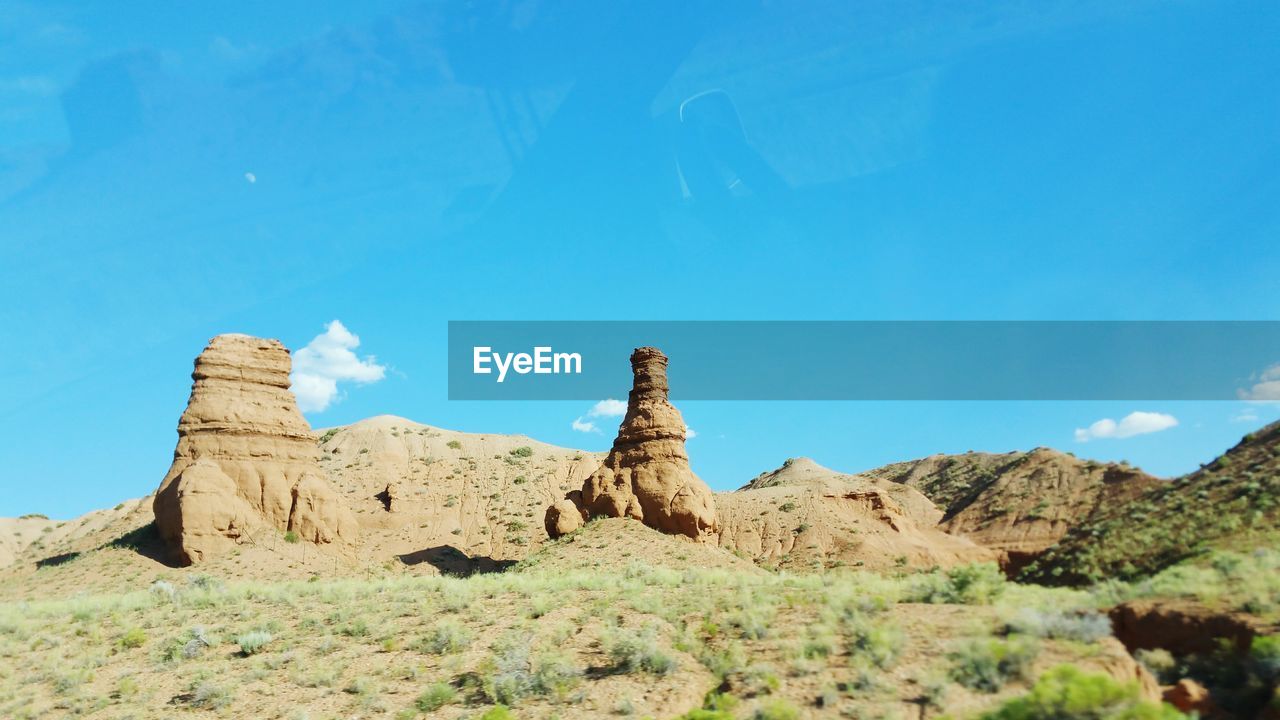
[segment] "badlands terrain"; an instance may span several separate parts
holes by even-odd
[[[31,516],[0,521],[0,718],[90,717],[367,718],[941,718],[1280,718],[1280,547],[1280,424],[1262,428],[1191,476],[1162,481],[1127,465],[1091,462],[1047,448],[1000,454],[939,455],[846,474],[797,457],[716,494],[690,469],[682,420],[667,398],[666,357],[653,348],[637,349],[627,414],[610,453],[588,453],[517,436],[460,433],[386,415],[335,428],[310,429],[288,393],[289,353],[277,342],[234,335],[216,337],[196,361],[191,398],[180,416],[173,466],[151,494],[66,522]]]

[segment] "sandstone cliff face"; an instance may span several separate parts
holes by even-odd
[[[290,359],[288,350],[278,341],[239,335],[216,336],[195,361],[192,392],[178,427],[179,438],[172,465],[157,491],[153,505],[157,529],[176,562],[190,565],[226,551],[241,542],[264,542],[273,533],[292,531],[303,541],[321,544],[355,539],[359,527],[342,498],[330,487],[319,465],[317,443],[289,390]]]
[[[996,560],[998,554],[967,539],[950,535],[937,526],[943,513],[916,489],[887,480],[835,472],[807,458],[790,459],[780,468],[760,475],[735,492],[716,494],[720,530],[719,544],[771,567],[805,569],[843,565],[879,569],[943,566]]]
[[[580,502],[569,501],[581,511],[580,517],[625,517],[635,519],[662,532],[684,535],[699,541],[712,541],[718,531],[714,497],[707,485],[691,471],[685,446],[686,429],[681,414],[668,400],[667,359],[657,348],[641,347],[632,353],[633,388],[629,395],[627,411],[611,450],[602,464],[583,484]],[[577,526],[564,501],[550,507],[546,520],[547,532],[554,537]]]

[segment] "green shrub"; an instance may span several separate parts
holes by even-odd
[[[425,712],[432,712],[452,702],[457,694],[455,689],[447,683],[437,682],[428,686],[416,699],[414,705],[419,710]]]
[[[949,655],[953,663],[950,675],[954,681],[971,689],[991,693],[998,692],[1010,679],[1024,679],[1038,652],[1038,646],[1029,638],[1014,635],[1005,640],[989,639],[971,641]]]
[[[528,446],[522,446],[514,449],[509,452],[509,455],[520,458],[526,458],[531,457],[534,453],[533,449]]]
[[[689,711],[674,720],[735,720],[731,711],[740,703],[733,695],[710,692],[704,700],[703,707]]]
[[[1134,655],[1135,659],[1149,670],[1161,684],[1174,684],[1179,678],[1179,663],[1170,652],[1162,648],[1155,649],[1139,649]]]
[[[142,628],[134,627],[126,631],[119,639],[119,647],[126,649],[135,649],[141,647],[146,641],[146,633]]]
[[[299,542],[300,538],[296,532],[291,530],[285,532],[283,538],[287,543],[294,544]]]
[[[797,720],[801,717],[800,712],[795,706],[783,699],[774,699],[767,702],[755,710],[751,717],[755,720]]]
[[[865,616],[855,615],[846,620],[844,626],[848,641],[848,649],[851,655],[861,655],[877,667],[888,668],[896,659],[902,647],[904,638],[902,631],[894,625],[884,622],[878,624]]]
[[[1250,655],[1252,663],[1255,665],[1257,673],[1263,681],[1269,684],[1273,684],[1280,681],[1280,635],[1272,635],[1263,637],[1256,637],[1252,640]]]
[[[982,720],[1176,720],[1186,717],[1171,707],[1142,701],[1136,683],[1121,684],[1104,674],[1086,673],[1071,665],[1063,665],[1054,668],[1037,680],[1031,691],[1026,695],[1007,701],[997,709],[981,716]]]
[[[262,631],[252,631],[241,635],[236,638],[236,642],[239,646],[242,654],[248,656],[256,654],[262,651],[273,639],[272,633]]]
[[[564,695],[579,682],[582,674],[565,656],[559,653],[552,652],[541,655],[534,666],[533,675],[533,684],[536,693],[560,697]]]
[[[497,705],[479,716],[479,720],[516,720],[515,716],[505,705]]]
[[[461,449],[462,446],[459,440],[451,440],[446,443],[447,447],[451,448],[456,450]]]

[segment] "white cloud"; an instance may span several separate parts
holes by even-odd
[[[1260,402],[1275,402],[1280,401],[1280,362],[1268,368],[1255,378],[1257,382],[1249,389],[1240,389],[1236,392],[1241,400]]]
[[[244,174],[245,180],[251,184],[256,183],[257,179],[255,174],[251,172],[245,172]]]
[[[685,434],[686,440],[692,439],[698,436],[696,431],[686,425],[685,428]]]
[[[375,356],[369,355],[362,359],[353,352],[360,344],[360,339],[336,319],[326,325],[326,331],[293,354],[293,371],[291,375],[291,389],[297,398],[300,409],[305,412],[325,410],[338,396],[338,382],[372,383],[384,379],[386,367],[377,363]]]
[[[623,401],[614,399],[605,399],[592,406],[585,415],[579,417],[572,422],[573,430],[586,433],[601,433],[600,428],[593,422],[586,418],[606,418],[621,417],[625,415],[627,407],[627,403]]]
[[[625,415],[627,408],[627,403],[623,401],[614,399],[606,399],[595,404],[587,414],[591,417],[621,417]]]
[[[1118,422],[1109,418],[1099,420],[1086,428],[1075,429],[1075,441],[1086,442],[1093,439],[1120,439],[1162,431],[1178,425],[1178,420],[1172,415],[1161,413],[1137,411],[1129,414]]]

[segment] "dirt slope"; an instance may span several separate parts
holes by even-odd
[[[946,534],[935,527],[943,514],[915,488],[886,480],[839,473],[800,457],[771,472],[760,475],[738,491],[718,494],[716,500],[721,526],[720,544],[768,566],[803,568],[845,565],[873,568],[945,566],[994,559],[996,554],[967,540]]]
[[[921,491],[944,510],[940,527],[949,533],[972,539],[976,543],[999,552],[1007,569],[1015,571],[1058,542],[1072,528],[1089,521],[1103,509],[1130,500],[1161,484],[1161,480],[1126,465],[1086,461],[1046,447],[1030,451],[1001,454],[971,453],[960,455],[937,455],[911,462],[899,463],[868,471],[863,474],[905,484]]]
[[[398,557],[411,564],[421,563],[434,548],[452,547],[472,558],[500,561],[520,559],[547,540],[542,521],[544,508],[576,486],[600,464],[601,455],[545,444],[524,436],[462,433],[433,427],[392,416],[377,416],[343,428],[321,431],[322,466],[355,513],[365,536],[363,553],[376,558]]]
[[[694,568],[709,568],[730,570],[740,573],[764,572],[751,562],[727,549],[711,544],[693,541],[682,535],[664,534],[633,520],[622,518],[603,518],[586,524],[583,528],[546,545],[530,555],[517,566],[520,571],[557,572],[591,569],[621,572],[632,566],[649,568],[656,567],[679,570]]]
[[[526,437],[454,432],[390,416],[378,416],[348,426],[318,431],[322,468],[355,513],[362,533],[353,556],[305,543],[290,543],[283,533],[253,538],[231,553],[201,565],[197,572],[226,579],[305,578],[311,575],[357,575],[371,572],[460,573],[502,567],[522,558],[547,541],[541,518],[544,507],[571,487],[578,487],[600,461],[601,455],[541,443]],[[0,526],[1,547],[12,548],[16,560],[0,573],[0,596],[116,589],[126,584],[135,588],[172,574],[151,528],[151,496],[62,523],[10,519]],[[42,533],[39,544],[30,541],[34,532]]]
[[[1240,443],[1200,470],[1157,487],[1131,501],[1103,506],[1091,519],[1074,529],[1023,573],[1027,579],[1044,582],[1085,583],[1107,578],[1131,578],[1146,575],[1212,548],[1251,548],[1275,542],[1280,533],[1280,421],[1245,436]]]

